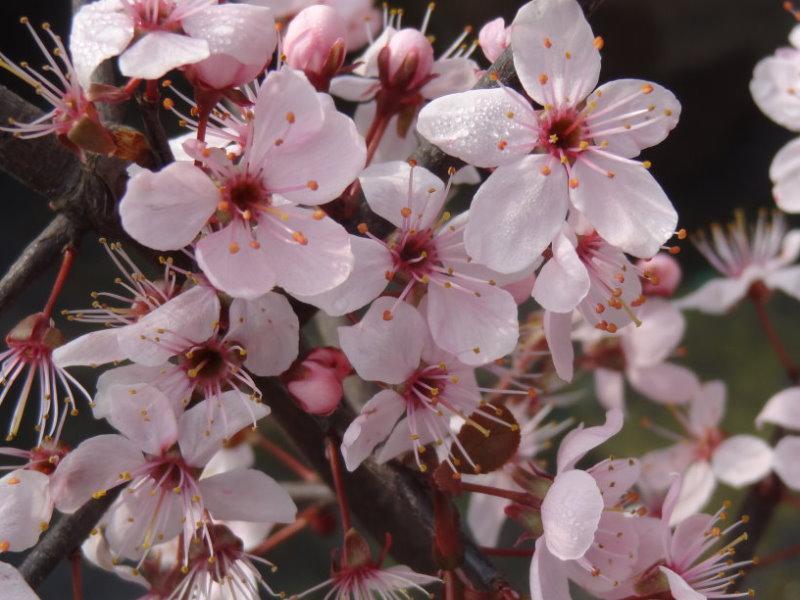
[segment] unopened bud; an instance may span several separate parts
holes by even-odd
[[[405,90],[413,89],[424,83],[425,79],[430,75],[434,60],[432,45],[426,36],[416,29],[402,29],[391,37],[385,49],[388,56],[387,64],[380,65],[387,71],[380,77],[394,88]]]
[[[640,260],[637,266],[645,272],[646,276],[643,282],[642,288],[645,295],[654,296],[670,297],[674,294],[682,279],[682,270],[678,261],[669,254],[664,253],[660,253],[648,260]]]
[[[314,5],[304,9],[289,23],[284,40],[283,51],[288,65],[296,69],[304,71],[308,78],[319,89],[318,83],[326,89],[331,78],[336,74],[343,64],[347,50],[346,43],[347,32],[345,22],[335,10],[326,5]]]

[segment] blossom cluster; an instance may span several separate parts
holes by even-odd
[[[16,398],[6,440],[12,442],[36,402],[34,448],[0,448],[0,454],[18,460],[0,480],[0,552],[33,548],[57,512],[70,516],[90,502],[107,501],[109,507],[82,547],[84,559],[143,587],[149,600],[280,597],[263,554],[314,520],[326,505],[298,509],[289,489],[257,467],[254,449],[265,449],[308,482],[318,477],[260,429],[280,388],[310,416],[350,415],[342,399],[348,385],[369,391],[345,428],[331,430],[328,454],[344,532],[328,579],[291,597],[392,598],[453,588],[459,551],[439,558],[440,572],[421,573],[374,555],[346,508],[348,473],[385,463],[414,470],[433,494],[470,494],[465,521],[478,545],[496,550],[507,520],[524,530],[517,543],[531,555],[529,593],[535,600],[569,600],[571,584],[602,600],[751,598],[735,584],[753,557],[731,558],[746,533],[747,516],[732,520],[728,506],[705,514],[717,486],[742,488],[770,478],[800,491],[800,435],[788,434],[770,444],[759,435],[723,431],[727,385],[702,379],[680,359],[688,309],[721,314],[746,297],[762,304],[773,289],[800,300],[800,235],[779,211],[693,237],[696,247],[722,276],[675,300],[680,280],[678,214],[641,153],[665,140],[681,118],[679,99],[660,84],[633,78],[600,83],[602,38],[594,34],[577,0],[530,0],[509,24],[493,19],[468,43],[469,28],[438,56],[427,31],[433,4],[418,27],[403,22],[403,11],[359,1],[98,0],[84,4],[74,15],[67,45],[46,25],[43,34],[23,19],[48,63],[41,73],[0,53],[0,65],[34,87],[51,109],[32,123],[11,122],[0,130],[26,139],[53,134],[90,167],[108,155],[127,162],[127,182],[117,208],[126,241],[100,240],[118,273],[115,290],[92,292],[91,308],[62,310],[62,318],[95,327],[66,341],[53,313],[76,252],[69,248],[47,306],[19,323],[6,337],[0,404]],[[758,107],[780,124],[800,132],[800,49],[782,49],[757,65],[751,89]],[[640,425],[671,443],[638,456],[598,460],[595,451],[629,424],[625,388],[672,412],[674,427],[649,417]],[[169,161],[153,152],[160,131],[141,133],[106,120],[104,107],[130,103],[188,130],[165,144]],[[787,212],[800,212],[800,146],[795,140],[777,154],[771,170],[777,206]],[[755,422],[800,434],[800,386],[769,398]],[[70,449],[61,434],[85,408],[117,432],[92,436]],[[10,566],[0,563],[5,598],[28,600],[36,595]],[[595,404],[604,424],[577,427],[568,411],[577,403]],[[445,169],[413,154],[420,143],[448,155]],[[520,87],[501,81],[492,61],[512,60]],[[138,259],[133,245],[161,254],[157,271]],[[125,78],[121,86],[100,77],[106,60]],[[592,394],[580,393],[575,384],[584,374],[594,379]],[[99,369],[93,385],[83,384],[84,366]]]

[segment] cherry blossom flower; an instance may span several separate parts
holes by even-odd
[[[385,242],[367,232],[368,239],[353,237],[350,243],[356,262],[350,278],[337,288],[318,296],[299,298],[322,308],[331,315],[341,315],[361,307],[382,293],[388,282],[397,282],[402,286],[397,302],[427,289],[426,304],[423,311],[435,343],[465,364],[478,365],[499,358],[513,350],[518,338],[517,306],[511,295],[497,285],[496,274],[471,264],[463,249],[462,236],[467,215],[449,221],[449,213],[441,214],[449,187],[427,170],[400,161],[373,165],[362,173],[360,180],[367,201],[373,211],[397,227],[397,231]],[[392,308],[383,317],[392,319]]]
[[[800,254],[800,230],[788,230],[785,216],[775,211],[770,219],[766,212],[760,212],[755,225],[748,227],[742,211],[736,211],[734,222],[729,225],[727,234],[718,224],[712,225],[710,237],[701,231],[693,239],[696,246],[706,259],[723,277],[712,279],[698,289],[677,301],[678,306],[683,309],[693,309],[712,314],[720,314],[726,312],[749,293],[752,287],[762,285],[771,290],[778,289],[791,296],[800,299],[800,266],[793,265]]]
[[[4,516],[0,523],[0,552],[12,551],[16,552],[25,550],[36,544],[42,532],[48,529],[53,509],[53,501],[50,491],[50,476],[67,451],[63,446],[55,442],[49,441],[28,451],[14,448],[0,448],[0,454],[26,460],[24,464],[11,467],[2,467],[3,470],[11,469],[9,473],[0,479],[0,510]]]
[[[38,383],[38,414],[35,428],[38,433],[38,445],[42,444],[45,437],[58,439],[67,413],[61,413],[62,400],[69,408],[72,415],[78,415],[74,389],[91,403],[91,396],[77,380],[53,360],[53,351],[65,342],[63,336],[52,320],[43,313],[36,313],[25,318],[8,333],[5,340],[8,349],[0,354],[0,405],[4,401],[19,380],[21,384],[5,441],[11,441],[17,435],[34,383]],[[59,396],[59,390],[63,392],[63,398]]]
[[[254,110],[253,132],[241,157],[235,163],[223,150],[208,148],[198,142],[189,152],[205,165],[205,171],[189,162],[176,161],[157,173],[144,172],[133,177],[119,206],[124,229],[141,244],[160,250],[176,250],[196,241],[195,258],[213,286],[235,297],[254,298],[262,295],[278,284],[291,294],[318,294],[344,281],[351,271],[352,259],[347,232],[320,210],[303,209],[297,204],[318,205],[336,198],[364,165],[365,147],[351,120],[337,112],[329,98],[318,94],[303,75],[286,67],[270,73],[262,84]]]
[[[798,69],[800,63],[800,26],[795,26],[788,37],[792,47],[781,47],[772,55],[763,59],[755,66],[750,84],[750,92],[757,106],[773,121],[793,131],[800,131],[800,99],[797,94],[800,77]]]
[[[688,484],[677,477],[673,482],[662,508],[661,534],[665,556],[641,575],[634,588],[643,597],[668,592],[677,600],[711,600],[719,598],[753,598],[753,590],[736,593],[729,589],[743,573],[742,569],[753,564],[752,560],[737,561],[733,558],[737,544],[747,539],[747,533],[740,533],[732,541],[725,540],[748,521],[744,518],[734,523],[728,523],[727,513],[730,508],[729,502],[713,515],[696,514],[684,520],[673,530],[669,525],[674,521],[672,513],[681,494],[681,487]]]
[[[646,496],[656,500],[663,498],[670,486],[672,472],[683,476],[684,484],[672,510],[672,526],[702,510],[713,495],[718,481],[739,489],[756,482],[770,473],[773,461],[773,451],[765,441],[755,436],[742,434],[728,437],[720,427],[725,411],[726,391],[723,381],[710,381],[699,388],[687,411],[673,409],[673,415],[684,430],[681,435],[647,420],[644,427],[676,443],[669,447],[649,452],[642,457],[642,476],[640,484]]]
[[[16,568],[7,563],[0,562],[0,587],[3,591],[4,596],[9,600],[39,600],[39,598],[30,587]]]
[[[207,512],[213,520],[226,519],[276,523],[293,522],[296,508],[288,495],[277,483],[262,472],[251,469],[236,469],[205,478],[199,478],[201,470],[222,446],[224,440],[252,421],[267,415],[269,409],[260,403],[248,407],[230,401],[221,427],[210,428],[206,417],[208,410],[203,401],[176,418],[167,397],[154,387],[145,384],[131,385],[119,384],[110,391],[115,404],[106,419],[122,433],[96,436],[83,442],[62,460],[51,479],[51,492],[57,508],[64,513],[72,513],[91,497],[102,497],[113,487],[125,485],[126,489],[111,507],[105,531],[112,551],[117,555],[133,560],[142,560],[152,546],[183,533],[183,564],[188,565],[191,539],[199,528],[198,537],[211,545]]]
[[[800,388],[792,387],[781,391],[770,398],[756,419],[757,426],[762,427],[764,423],[770,423],[794,432],[800,432]],[[800,490],[800,465],[797,459],[800,448],[800,435],[783,435],[775,446],[774,451],[772,468],[788,487],[794,490]]]
[[[419,469],[425,471],[427,467],[421,458],[427,444],[432,442],[449,449],[449,442],[457,443],[450,427],[450,419],[455,416],[469,421],[469,416],[476,411],[493,420],[494,415],[480,409],[481,398],[473,370],[439,349],[432,343],[425,321],[415,307],[383,296],[375,301],[357,326],[339,327],[339,340],[343,350],[358,374],[363,380],[380,382],[387,386],[369,400],[343,436],[342,453],[348,470],[355,470],[381,443],[385,442],[375,458],[380,462],[385,462],[412,449]],[[384,318],[385,311],[391,311],[393,317],[389,321]]]
[[[593,591],[604,592],[614,589],[620,581],[631,575],[636,562],[638,539],[632,520],[621,511],[631,498],[627,493],[639,477],[640,467],[635,459],[605,460],[586,470],[577,469],[576,464],[591,450],[602,444],[622,429],[623,413],[617,409],[607,412],[605,425],[586,428],[580,427],[567,434],[561,443],[557,457],[558,471],[540,506],[544,533],[537,541],[530,572],[531,595],[534,600],[569,600],[568,580],[572,579]]]
[[[16,64],[0,51],[0,66],[34,88],[37,94],[53,108],[30,123],[20,123],[9,117],[10,127],[0,127],[0,131],[9,132],[23,139],[31,139],[52,134],[57,136],[61,142],[81,154],[85,150],[101,154],[112,154],[116,148],[114,140],[101,124],[96,108],[87,98],[79,82],[71,61],[60,37],[53,33],[48,22],[41,26],[55,47],[52,54],[26,18],[19,19],[26,26],[48,63],[41,70],[46,74],[41,74],[29,66],[27,62]]]
[[[632,79],[612,81],[592,91],[599,78],[601,38],[595,38],[576,0],[535,0],[521,7],[512,25],[511,43],[516,71],[528,95],[545,109],[536,111],[526,98],[507,88],[477,90],[440,97],[421,110],[418,126],[419,133],[444,151],[478,167],[497,168],[476,193],[472,205],[473,218],[465,233],[466,250],[476,261],[502,272],[516,272],[534,263],[560,230],[569,207],[579,210],[605,241],[636,257],[650,258],[672,236],[678,216],[660,186],[647,170],[651,163],[634,160],[641,150],[659,143],[677,123],[681,107],[671,92],[656,84]]]
[[[325,589],[330,589],[325,597],[340,600],[362,600],[370,598],[407,598],[412,590],[431,596],[422,586],[440,582],[438,578],[418,573],[403,564],[390,567],[381,566],[388,552],[391,539],[387,533],[387,542],[378,560],[373,560],[368,543],[354,528],[345,533],[344,547],[340,557],[334,556],[333,572],[331,578],[299,594],[290,596],[290,600],[298,600]]]
[[[591,228],[580,236],[566,224],[552,242],[550,254],[538,274],[532,290],[532,296],[546,311],[569,314],[577,308],[586,322],[598,329],[613,333],[632,323],[641,324],[634,311],[643,301],[638,269],[634,267],[621,251],[608,244]]]
[[[585,339],[582,365],[594,371],[596,393],[601,405],[607,408],[623,408],[625,401],[625,380],[638,392],[651,400],[664,404],[685,404],[693,397],[699,385],[698,377],[688,368],[670,361],[682,339],[686,326],[686,320],[678,309],[669,301],[659,298],[651,298],[641,308],[638,315],[642,323],[637,327],[628,327],[615,336],[605,335],[593,328],[581,335]]]
[[[483,53],[490,62],[495,62],[511,43],[511,28],[506,26],[505,21],[501,16],[487,23],[480,29],[478,38],[480,47]]]
[[[217,4],[217,0],[100,0],[83,6],[74,17],[70,39],[70,49],[80,83],[88,89],[93,71],[105,60],[119,55],[119,71],[125,76],[139,79],[154,80],[179,67],[200,63],[197,67],[207,83],[216,86],[219,76],[227,78],[235,72],[237,80],[247,71],[243,82],[256,75],[264,66],[275,47],[276,37],[272,25],[272,14],[267,8],[242,4]]]
[[[203,285],[198,285],[177,296],[132,324],[114,330],[89,333],[64,345],[55,360],[60,365],[96,364],[113,360],[129,359],[138,364],[111,369],[99,377],[94,409],[95,418],[107,417],[110,410],[108,388],[116,384],[149,382],[167,395],[177,417],[197,392],[208,401],[210,421],[217,406],[226,411],[228,405],[221,399],[235,397],[246,406],[254,399],[260,399],[261,394],[248,371],[261,376],[277,375],[288,368],[298,354],[299,322],[288,301],[284,296],[271,292],[252,300],[234,299],[226,311],[226,331],[220,331],[220,303],[215,290]],[[115,338],[108,338],[107,333],[117,334]],[[226,394],[226,390],[234,390],[234,394]]]

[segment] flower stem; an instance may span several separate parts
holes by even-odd
[[[277,459],[304,481],[315,482],[319,480],[318,475],[293,456],[264,435],[260,432],[256,432],[251,436],[254,443]]]
[[[300,512],[294,522],[287,525],[275,533],[269,536],[256,547],[251,553],[257,555],[265,554],[305,529],[309,524],[311,520],[320,510],[318,506],[311,506]]]
[[[71,567],[72,594],[73,600],[82,600],[83,596],[82,589],[82,557],[79,549],[70,554],[69,559]]]
[[[385,132],[393,115],[385,111],[377,110],[374,118],[369,128],[365,137],[365,141],[367,145],[367,149],[366,166],[370,164],[377,150]]]
[[[786,372],[787,376],[792,382],[796,384],[800,383],[800,369],[792,360],[774,326],[766,308],[766,294],[755,284],[749,292],[749,296],[754,306],[761,326],[775,354]]]
[[[529,493],[512,491],[494,487],[458,481],[457,485],[460,491],[465,491],[479,493],[501,498],[507,499],[513,502],[527,506],[531,506],[538,507],[541,503],[539,499]]]
[[[68,246],[63,253],[61,266],[46,304],[42,312],[45,318],[50,319],[57,300],[66,282],[75,259],[76,251],[73,246]]]
[[[338,447],[329,436],[325,440],[327,457],[330,464],[334,486],[341,516],[343,533],[346,534],[351,528],[351,521],[348,501],[345,493],[343,477],[339,455]]]

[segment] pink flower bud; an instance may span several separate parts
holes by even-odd
[[[310,353],[300,362],[295,364],[283,377],[285,383],[288,390],[303,410],[313,415],[327,415],[333,412],[338,406],[343,395],[342,380],[352,373],[352,367],[341,350],[334,348],[317,348]]]
[[[659,296],[668,297],[672,296],[679,285],[682,278],[682,271],[679,262],[669,254],[664,253],[660,253],[648,260],[640,260],[636,265],[644,272],[643,291],[644,294],[650,296]]]
[[[481,29],[479,33],[479,43],[482,50],[487,59],[491,62],[495,62],[503,52],[509,45],[510,41],[510,28],[506,28],[504,19],[500,17],[485,24]]]
[[[381,64],[381,78],[395,89],[410,90],[423,85],[430,74],[434,62],[433,49],[429,40],[417,29],[402,29],[393,35],[384,49],[384,57],[388,56],[388,64]]]
[[[339,69],[345,60],[347,31],[344,21],[334,9],[324,5],[315,5],[304,9],[289,23],[284,40],[283,49],[287,64],[296,69],[303,70],[312,82],[315,76],[323,76],[329,80]]]

